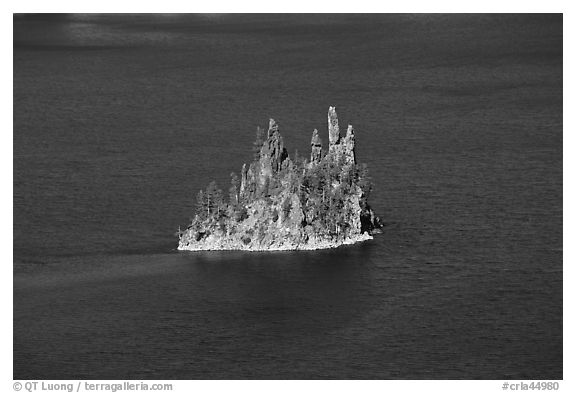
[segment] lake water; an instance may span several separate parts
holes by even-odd
[[[139,15],[15,15],[14,20],[14,379],[203,379],[207,378],[518,379],[562,379],[562,15]],[[175,232],[193,216],[196,192],[214,179],[227,190],[230,173],[252,158],[250,149],[257,125],[265,126],[271,116],[277,120],[290,154],[308,155],[314,127],[327,142],[327,108],[336,105],[343,129],[350,122],[356,129],[358,161],[368,164],[374,184],[371,204],[387,225],[383,233],[367,243],[316,252],[177,252]]]

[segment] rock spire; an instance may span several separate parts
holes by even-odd
[[[270,170],[270,175],[277,172],[281,169],[282,163],[288,156],[287,150],[286,150],[282,136],[280,134],[278,125],[274,119],[270,119],[267,139],[264,143],[260,151],[260,163],[263,170]]]
[[[356,162],[355,151],[355,141],[354,130],[352,125],[348,125],[347,132],[345,137],[342,142],[344,148],[344,152],[345,158],[347,163],[353,164]]]
[[[354,130],[352,125],[348,125],[346,136],[342,138],[340,134],[337,114],[335,108],[335,107],[330,106],[328,110],[328,120],[329,142],[329,154],[338,158],[338,159],[343,158],[344,162],[348,164],[353,164],[356,162],[355,157],[355,143]],[[314,147],[312,149],[314,153]]]
[[[332,147],[338,143],[340,139],[340,134],[339,130],[338,119],[335,107],[330,106],[328,112],[328,117],[329,139],[329,148],[331,152]]]
[[[322,142],[317,129],[314,129],[312,136],[311,143],[311,157],[310,161],[311,163],[315,163],[320,162],[320,161],[322,157]]]

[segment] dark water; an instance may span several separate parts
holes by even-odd
[[[223,16],[16,16],[14,27],[14,379],[72,378],[147,379],[197,378],[562,379],[562,15],[273,16],[267,15]],[[342,123],[351,122],[356,128],[359,160],[369,165],[375,186],[371,204],[387,224],[386,231],[371,242],[330,251],[270,253],[178,253],[173,233],[193,215],[195,193],[213,178],[226,186],[230,173],[249,160],[255,126],[275,117],[290,151],[308,154],[312,130],[317,127],[327,141],[326,114],[329,105],[336,105]]]

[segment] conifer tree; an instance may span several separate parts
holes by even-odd
[[[294,162],[298,167],[301,162],[301,158],[298,149],[296,149],[294,155]]]
[[[231,186],[229,190],[229,196],[230,204],[233,205],[237,205],[239,201],[238,191],[239,187],[239,180],[237,174],[233,172],[230,174],[231,178]]]
[[[303,157],[300,154],[298,150],[295,150],[294,160],[295,172],[300,176],[304,174],[305,165],[305,161]]]
[[[206,196],[203,190],[200,190],[197,195],[196,200],[196,212],[199,218],[202,220],[206,219],[209,211],[208,208],[208,204]]]
[[[223,205],[224,205],[223,201],[222,190],[218,188],[218,187],[215,181],[211,181],[208,186],[205,193],[207,201],[207,209],[208,215],[215,215],[219,218],[221,211],[225,210]]]
[[[220,218],[221,214],[226,211],[226,207],[222,190],[220,188],[216,188],[216,191],[214,195],[214,201],[216,217]]]

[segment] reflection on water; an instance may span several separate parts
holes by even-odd
[[[118,373],[138,372],[134,377],[142,378],[151,376],[189,378],[237,376],[243,378],[261,374],[270,377],[291,375],[292,365],[284,371],[278,370],[280,360],[299,350],[302,357],[319,343],[361,317],[366,311],[372,287],[370,269],[366,262],[369,249],[361,246],[315,253],[204,253],[143,256],[127,256],[120,259],[100,261],[96,258],[89,260],[94,271],[83,269],[81,265],[59,266],[69,276],[63,279],[60,271],[52,271],[52,280],[46,280],[46,274],[29,277],[15,293],[19,306],[14,325],[17,331],[26,332],[26,340],[20,341],[16,336],[16,345],[32,357],[17,359],[15,366],[18,374],[41,375],[48,379],[62,373],[71,357],[79,361],[74,368],[81,376],[110,377]],[[51,349],[52,367],[43,367],[43,351]],[[111,366],[94,369],[90,353]],[[214,365],[235,358],[234,365],[224,372]],[[57,349],[44,340],[47,335],[59,342]],[[36,323],[30,325],[25,315],[35,314]],[[159,342],[163,349],[158,352]]]

